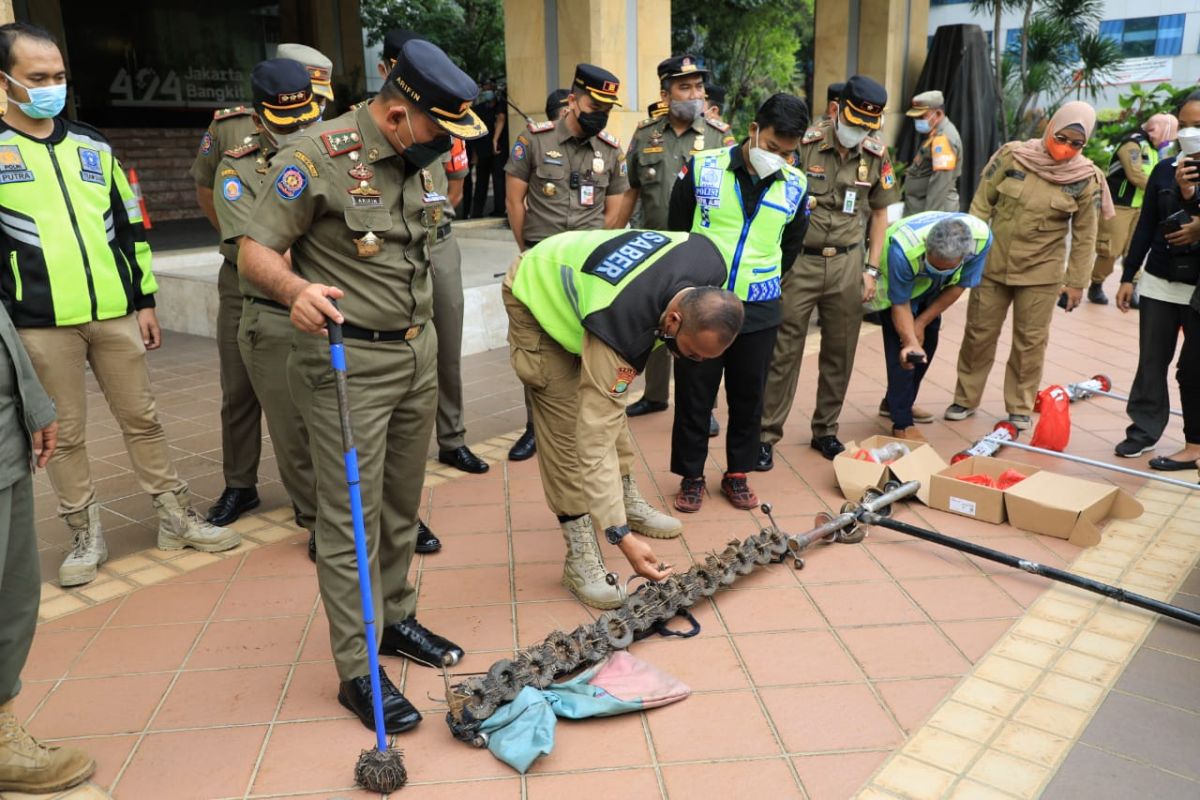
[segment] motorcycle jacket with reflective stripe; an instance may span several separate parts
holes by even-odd
[[[5,264],[0,265],[0,297],[17,327],[61,327],[120,317],[142,308],[153,307],[157,286],[150,267],[151,257],[139,204],[106,138],[90,126],[57,118],[53,132],[47,139],[33,139],[0,122],[0,240],[3,244]]]
[[[1138,164],[1147,178],[1160,159],[1157,151],[1143,132],[1135,131],[1121,138],[1113,149],[1106,176],[1112,198],[1115,205],[1141,209],[1143,203],[1144,189],[1131,183],[1126,176],[1125,168],[1118,155],[1120,149],[1131,142],[1138,146]]]

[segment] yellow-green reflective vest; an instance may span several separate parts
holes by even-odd
[[[881,274],[877,282],[875,298],[869,305],[870,310],[880,311],[891,306],[888,296],[889,256],[893,252],[893,243],[899,244],[911,271],[915,278],[910,300],[915,300],[926,294],[935,282],[924,270],[925,242],[930,230],[939,222],[948,218],[956,218],[967,224],[971,231],[975,244],[973,256],[977,256],[987,248],[991,240],[991,232],[987,223],[967,213],[940,211],[926,211],[897,220],[888,227],[885,235],[879,267]],[[961,279],[964,265],[971,259],[968,255],[947,280],[941,282],[941,288],[957,285]]]
[[[784,165],[780,177],[774,179],[751,216],[746,218],[739,184],[736,176],[729,168],[733,147],[697,152],[692,161],[696,206],[691,230],[713,241],[725,258],[729,273],[726,287],[745,302],[763,302],[779,298],[781,294],[782,258],[781,241],[784,229],[800,213],[805,213],[800,206],[806,191],[806,178],[804,173],[789,165]]]
[[[1141,157],[1140,162],[1143,171],[1148,177],[1160,159],[1158,153],[1144,133],[1136,131],[1122,138],[1114,148],[1107,171],[1107,180],[1113,200],[1116,205],[1139,208],[1143,205],[1144,190],[1129,183],[1117,153],[1120,148],[1131,141],[1138,144]]]

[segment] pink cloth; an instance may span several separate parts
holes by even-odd
[[[1145,131],[1156,148],[1172,141],[1176,138],[1178,130],[1178,120],[1173,114],[1154,114],[1142,126],[1142,130]]]
[[[640,701],[645,709],[669,704],[685,698],[690,694],[690,688],[680,680],[623,650],[612,653],[588,681],[590,685],[601,688],[617,699],[628,702]]]

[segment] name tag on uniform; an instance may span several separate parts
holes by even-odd
[[[587,183],[580,184],[580,204],[586,207],[590,207],[594,205],[595,197],[594,185]]]
[[[423,194],[423,202],[426,204],[439,204],[444,202],[448,199],[443,195],[436,193],[428,192]]]
[[[846,214],[854,214],[855,212],[857,199],[857,190],[846,190],[843,202],[842,212]]]

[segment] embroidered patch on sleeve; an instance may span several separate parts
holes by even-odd
[[[243,187],[239,178],[236,175],[223,178],[222,189],[222,193],[225,199],[230,202],[236,202],[243,196]]]
[[[610,394],[615,395],[621,395],[625,393],[636,377],[637,371],[631,367],[623,366],[617,368],[616,378],[610,387]]]
[[[308,177],[297,167],[293,165],[285,168],[280,174],[276,183],[276,192],[285,200],[293,200],[301,196],[308,184]]]
[[[199,147],[199,155],[207,155],[212,151],[213,145],[213,138],[210,131],[206,130],[202,136]]]

